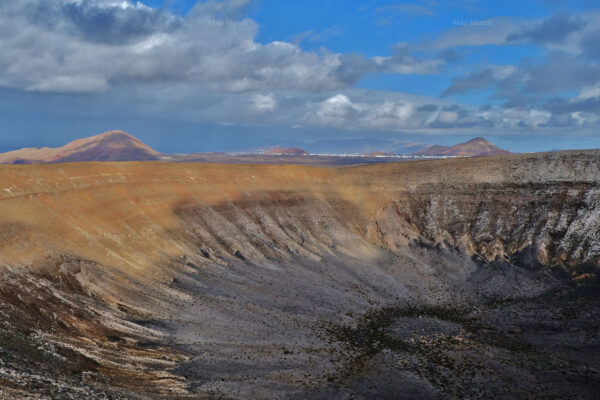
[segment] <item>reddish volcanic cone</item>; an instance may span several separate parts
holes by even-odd
[[[270,155],[308,155],[308,152],[300,148],[283,148],[278,146],[265,152],[265,154]]]
[[[444,156],[467,157],[503,155],[512,154],[508,151],[500,148],[484,138],[478,137],[452,147],[434,145],[413,154],[419,156]]]
[[[92,137],[76,140],[58,148],[26,148],[0,154],[0,164],[25,164],[48,163],[104,161],[138,161],[155,160],[159,158],[160,154],[136,138],[122,131],[110,131]]]

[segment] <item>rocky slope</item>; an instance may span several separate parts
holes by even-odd
[[[444,152],[450,149],[450,147],[449,146],[437,145],[434,144],[413,153],[412,152],[413,155],[422,156],[438,156],[442,154]]]
[[[600,387],[599,370],[600,332],[598,286],[600,205],[598,201],[600,151],[583,151],[467,159],[454,159],[340,168],[151,163],[123,163],[3,166],[0,170],[0,280],[0,397],[17,398],[31,396],[58,398],[349,398],[528,398],[535,396],[592,398]]]

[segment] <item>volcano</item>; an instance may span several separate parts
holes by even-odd
[[[445,146],[433,145],[412,154],[418,156],[433,156],[472,157],[476,157],[500,155],[505,155],[510,154],[510,152],[500,148],[486,139],[478,137],[451,147]]]
[[[578,151],[419,161],[343,167],[185,163],[111,162],[0,166],[0,389],[4,398],[241,399],[311,399],[564,398],[596,399],[600,384],[600,298],[598,273],[600,266],[600,151]],[[107,141],[130,138],[105,134]]]
[[[82,162],[97,161],[101,162],[112,161],[146,161],[159,159],[160,154],[133,136],[123,131],[111,131],[94,136],[73,141],[59,148],[25,148],[0,154],[0,164],[28,164],[51,163]]]

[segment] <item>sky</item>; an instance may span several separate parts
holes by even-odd
[[[269,0],[21,0],[0,2],[0,152],[25,147],[59,146],[75,139],[117,129],[127,131],[163,153],[180,153],[221,151],[248,151],[276,145],[302,147],[312,152],[404,151],[422,143],[452,145],[480,135],[507,149],[518,152],[600,147],[600,5],[597,1],[523,0],[424,0],[388,1],[313,0],[295,1]]]

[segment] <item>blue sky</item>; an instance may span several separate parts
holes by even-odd
[[[401,152],[415,143],[453,144],[482,135],[513,151],[600,147],[600,7],[593,1],[540,0],[536,1],[438,1],[434,0],[378,1],[307,0],[295,2],[276,0],[150,0],[139,2],[124,0],[24,0],[0,5],[0,152],[27,146],[59,146],[71,140],[114,129],[124,129],[162,152],[242,151],[277,145],[304,147],[311,151],[345,151],[384,150]]]

